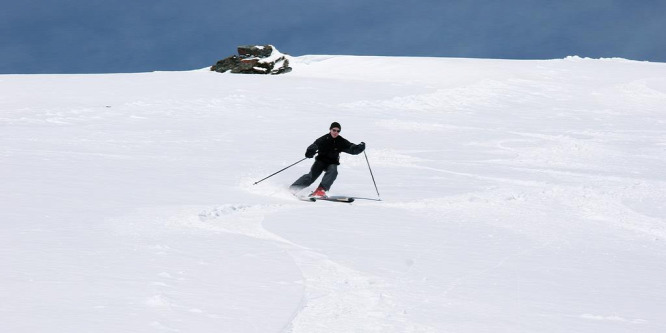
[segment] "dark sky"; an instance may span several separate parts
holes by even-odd
[[[166,0],[26,0],[14,1],[4,0],[0,14],[0,73],[97,73],[195,69],[210,66],[218,60],[236,53],[236,46],[248,44],[272,44],[285,53],[295,56],[307,54],[329,54],[458,57],[520,59],[549,59],[577,55],[584,57],[617,57],[666,63],[666,1],[662,0],[450,0],[395,1],[391,0],[288,0],[278,1],[258,0],[234,1],[190,0],[186,1]]]

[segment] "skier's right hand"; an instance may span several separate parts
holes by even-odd
[[[316,144],[314,142],[312,145],[308,146],[308,147],[306,150],[305,157],[308,158],[312,158],[317,152],[318,148]]]

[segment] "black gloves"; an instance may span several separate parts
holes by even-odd
[[[348,153],[355,155],[359,154],[365,150],[365,144],[366,143],[362,142],[356,145],[352,145],[349,150]]]
[[[317,153],[318,147],[316,144],[316,143],[309,145],[308,148],[306,150],[305,157],[308,158],[312,158]]]

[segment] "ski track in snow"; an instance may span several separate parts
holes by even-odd
[[[305,283],[305,293],[300,308],[289,325],[285,328],[285,332],[324,332],[339,331],[378,332],[436,332],[433,328],[408,322],[390,296],[390,285],[378,277],[363,273],[330,260],[327,256],[316,251],[288,241],[264,229],[261,222],[273,212],[296,209],[303,204],[285,204],[264,206],[232,205],[224,205],[211,210],[205,210],[200,213],[198,221],[191,219],[183,225],[214,231],[234,233],[254,238],[274,241],[277,245],[286,249],[302,272]]]
[[[295,210],[314,203],[291,202],[295,199],[283,189],[267,185],[260,190],[250,185],[249,179],[245,179],[240,187],[252,193],[261,193],[273,198],[290,200],[290,203],[257,205],[258,204],[224,204],[211,209],[202,209],[194,207],[170,208],[171,215],[164,216],[166,210],[154,215],[153,219],[172,228],[190,228],[239,235],[271,242],[288,253],[303,274],[304,294],[299,309],[295,312],[291,321],[285,327],[283,331],[292,333],[344,331],[371,332],[436,332],[434,328],[410,322],[404,314],[404,310],[397,306],[391,296],[391,285],[379,277],[364,273],[336,262],[316,250],[299,245],[266,230],[262,225],[264,220],[274,213]],[[161,293],[145,300],[146,306],[162,308],[179,308],[183,307]],[[129,216],[122,217],[123,221],[145,221],[145,216],[153,215],[149,209],[133,217]],[[152,327],[167,331],[172,330],[158,322],[152,322]],[[167,280],[174,278],[172,274],[165,272],[159,276]],[[158,245],[154,250],[161,251],[171,250]],[[169,286],[163,282],[155,282],[155,286]],[[124,230],[141,234],[141,230]],[[198,308],[189,311],[202,312]],[[199,209],[198,215],[192,212]]]

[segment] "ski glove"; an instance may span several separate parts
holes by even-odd
[[[313,158],[316,153],[316,150],[314,149],[307,149],[305,155],[306,158]]]
[[[352,144],[347,152],[353,155],[355,155],[359,154],[365,150],[365,143],[363,142],[360,143],[356,145],[354,145]]]

